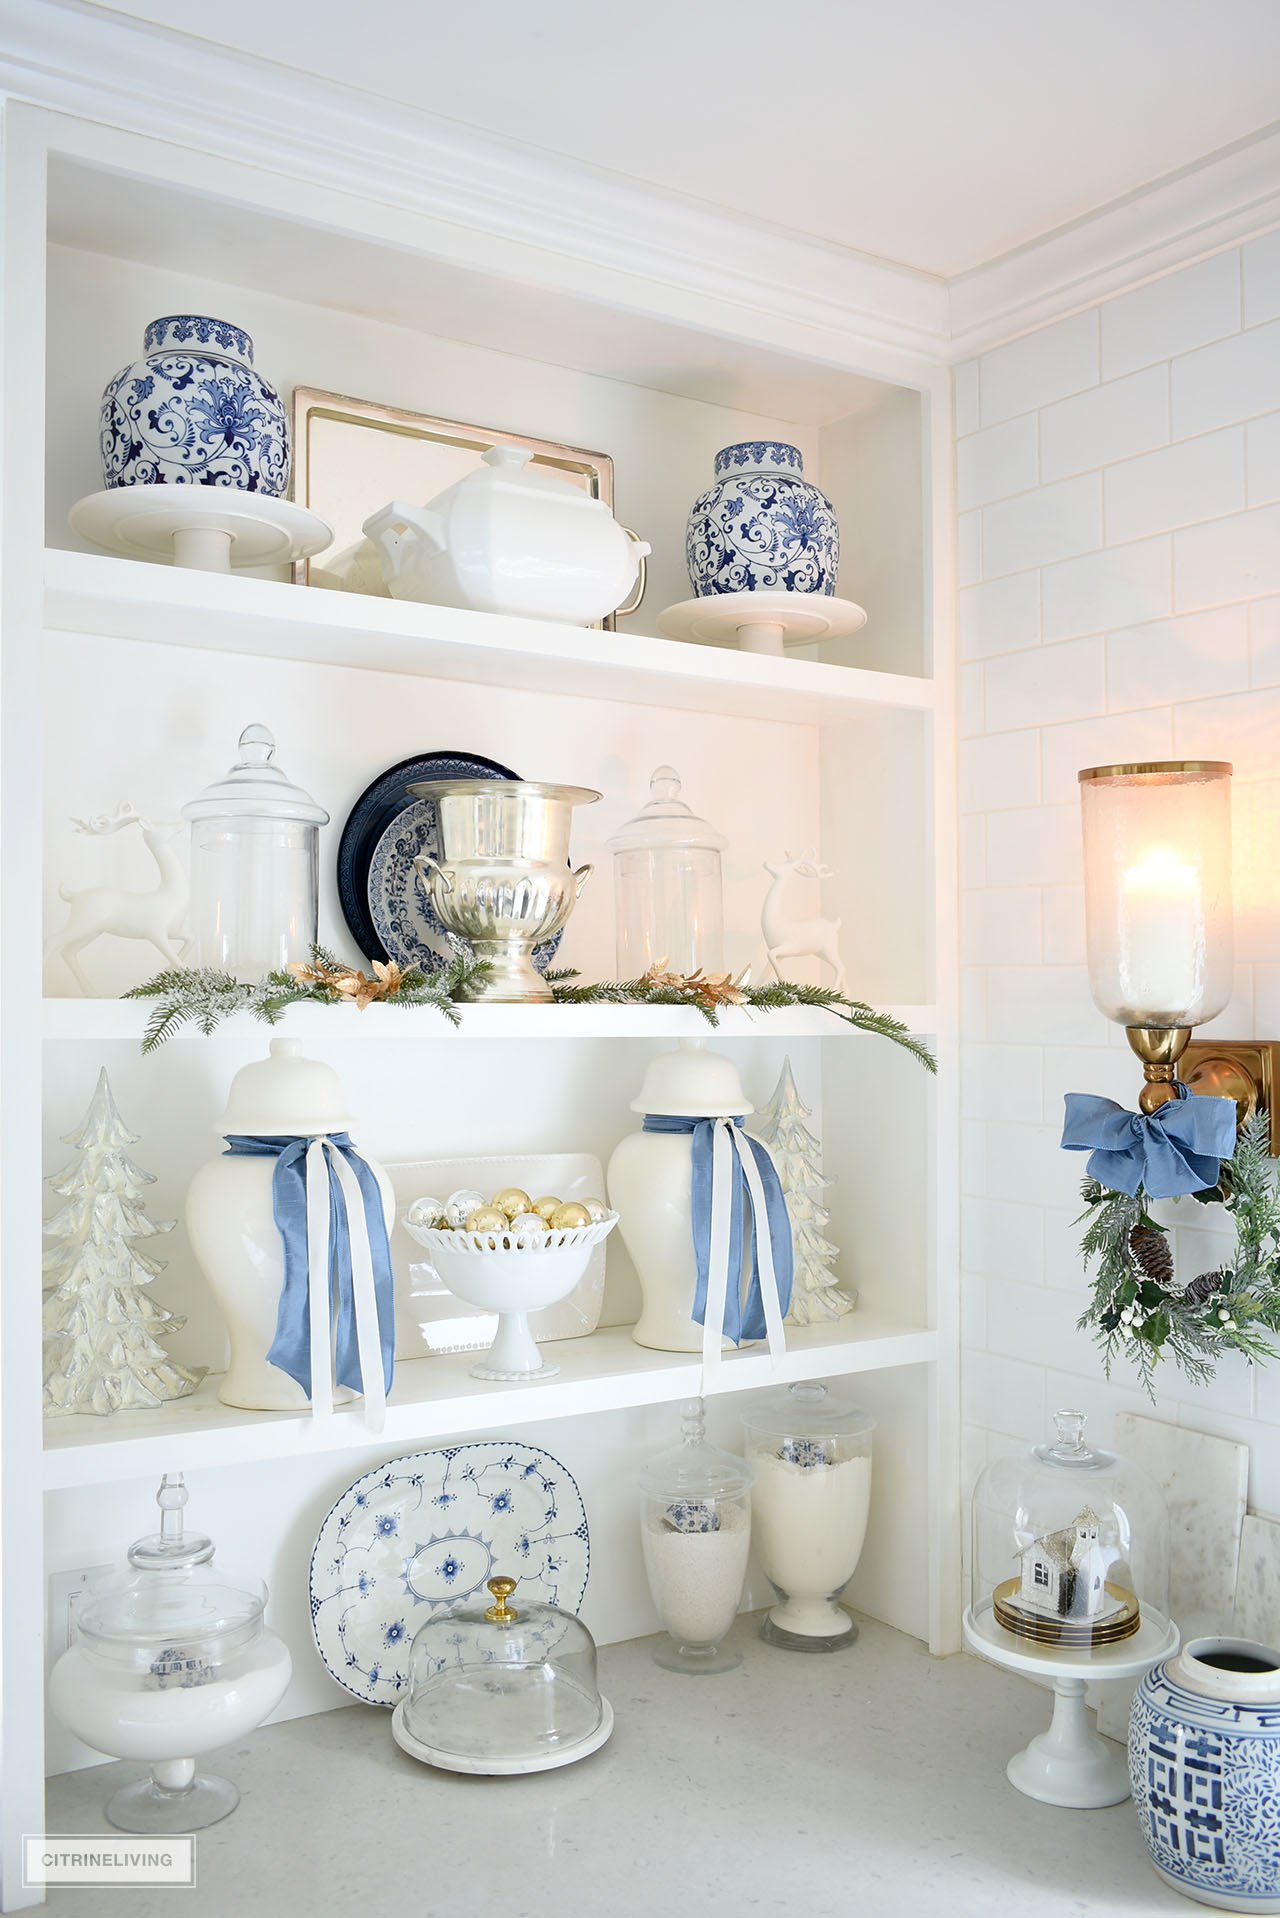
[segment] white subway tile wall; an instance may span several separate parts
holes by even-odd
[[[1086,1299],[1074,1225],[1083,1159],[1058,1147],[1064,1093],[1087,1089],[1133,1104],[1140,1075],[1120,1033],[1093,1008],[1085,966],[1077,771],[1086,765],[1175,755],[1233,760],[1238,962],[1233,1003],[1211,1029],[1222,1035],[1280,1037],[1280,399],[1280,229],[1014,342],[957,369],[962,740],[960,745],[963,1173],[962,1266],[966,1488],[989,1459],[1041,1435],[1056,1405],[1082,1405],[1108,1440],[1113,1412],[1151,1409],[1123,1368],[1108,1382],[1089,1339],[1074,1326]],[[1250,1503],[1280,1516],[1280,1369],[1229,1367],[1204,1390],[1171,1373],[1163,1382],[1158,1416],[1244,1441],[1251,1447]],[[1188,1278],[1217,1257],[1214,1233],[1183,1209],[1164,1208]]]

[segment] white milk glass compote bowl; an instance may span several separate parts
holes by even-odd
[[[404,1216],[405,1230],[425,1249],[440,1280],[455,1296],[480,1309],[497,1314],[497,1328],[491,1347],[470,1370],[473,1377],[498,1383],[555,1377],[560,1366],[543,1360],[529,1325],[529,1315],[566,1298],[584,1277],[593,1248],[606,1238],[619,1219],[615,1211],[583,1227],[535,1231],[516,1228],[467,1231],[434,1226],[434,1209],[424,1212],[415,1204]]]

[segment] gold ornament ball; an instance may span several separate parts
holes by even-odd
[[[576,1202],[568,1202],[559,1206],[551,1216],[550,1223],[553,1230],[567,1230],[583,1228],[591,1223],[590,1215],[585,1206]]]
[[[506,1214],[494,1206],[484,1205],[472,1211],[466,1219],[466,1231],[471,1232],[505,1231],[508,1225],[508,1220]]]
[[[527,1212],[530,1208],[529,1194],[518,1188],[505,1188],[493,1197],[492,1206],[510,1219]]]
[[[600,1223],[609,1216],[609,1210],[603,1201],[593,1197],[587,1197],[580,1202],[587,1212],[592,1223]]]
[[[533,1201],[530,1209],[545,1221],[550,1223],[556,1211],[560,1208],[561,1200],[555,1196],[543,1196]]]

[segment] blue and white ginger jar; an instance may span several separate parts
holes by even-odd
[[[716,455],[714,485],[695,501],[688,520],[686,551],[690,579],[696,596],[772,589],[808,593],[834,594],[839,564],[839,530],[833,506],[819,488],[803,478],[803,458],[798,448],[781,442],[758,441],[728,445]]]
[[[1152,1865],[1169,1885],[1203,1904],[1235,1912],[1280,1913],[1280,1652],[1243,1639],[1204,1638],[1191,1641],[1175,1658],[1155,1666],[1137,1689],[1130,1716],[1129,1763],[1132,1792]]]
[[[143,359],[123,369],[105,388],[100,419],[100,444],[106,488],[165,483],[225,487],[276,497],[286,494],[290,475],[290,442],[286,410],[276,390],[253,369],[253,342],[245,331],[224,321],[196,315],[173,315],[154,320],[145,330]]]

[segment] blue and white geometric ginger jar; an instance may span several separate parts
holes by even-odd
[[[1236,1912],[1280,1913],[1280,1652],[1245,1639],[1205,1638],[1192,1640],[1176,1657],[1155,1666],[1139,1685],[1130,1714],[1129,1765],[1133,1797],[1152,1864],[1167,1884],[1205,1905]]]
[[[695,501],[688,520],[686,554],[692,588],[696,596],[766,590],[834,594],[839,565],[839,531],[834,508],[822,491],[804,478],[800,449],[782,442],[758,441],[728,445],[716,455],[714,484]]]
[[[230,323],[198,315],[171,315],[153,321],[145,330],[143,359],[123,369],[105,388],[100,419],[100,447],[106,488],[165,483],[229,488],[276,497],[286,494],[290,473],[289,427],[284,406],[276,390],[253,369],[253,342],[247,333]]]

